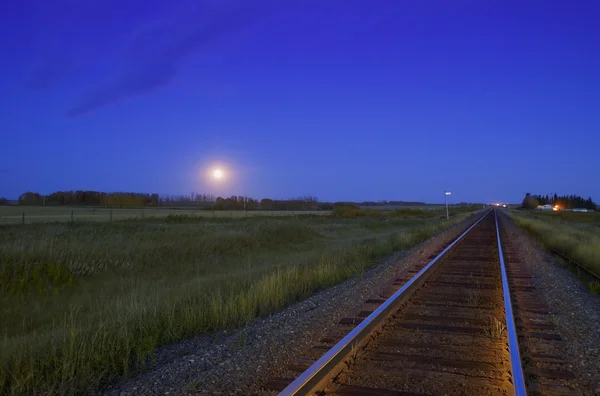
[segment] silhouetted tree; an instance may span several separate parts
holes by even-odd
[[[109,193],[85,190],[78,190],[76,191],[60,191],[54,192],[46,196],[42,196],[38,193],[26,192],[19,197],[19,204],[24,205],[76,205],[99,206],[122,207],[151,206],[159,206],[159,198],[158,194],[133,193],[119,192]]]
[[[544,197],[540,196],[533,196],[533,198],[538,200],[540,204],[551,204],[561,206],[559,207],[567,209],[578,208],[585,208],[595,210],[597,206],[595,202],[591,198],[585,199],[583,197],[572,194],[568,195],[560,196],[555,193],[551,202],[548,196]]]
[[[42,205],[43,201],[43,197],[39,193],[33,192],[24,192],[26,193],[21,194],[18,199],[19,205]]]
[[[534,209],[539,205],[539,201],[533,196],[529,193],[526,193],[526,195],[522,202],[522,207],[528,209]]]
[[[264,198],[260,201],[260,208],[264,210],[271,210],[273,205],[273,201],[272,199]]]

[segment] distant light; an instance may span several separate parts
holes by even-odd
[[[217,168],[212,171],[212,175],[214,179],[222,179],[224,177],[224,173],[221,169]]]
[[[451,192],[447,191],[446,193],[445,191],[445,195],[451,195]]]

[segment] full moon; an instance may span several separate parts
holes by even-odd
[[[222,170],[220,169],[214,169],[212,173],[213,178],[218,179],[219,179],[223,178],[224,174]]]

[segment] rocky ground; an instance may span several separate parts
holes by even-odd
[[[357,310],[365,300],[381,290],[386,289],[403,270],[411,268],[421,260],[433,253],[446,241],[459,235],[472,220],[468,220],[406,251],[400,252],[379,262],[374,268],[329,289],[320,292],[311,297],[267,318],[255,320],[242,329],[232,333],[223,332],[199,337],[161,348],[157,354],[155,367],[139,377],[112,386],[106,391],[106,395],[131,395],[135,394],[158,395],[208,394],[213,395],[248,395],[260,390],[260,385],[284,372],[286,368],[298,355],[318,341],[342,317]]]
[[[522,263],[527,266],[533,276],[536,287],[541,293],[551,313],[556,319],[556,325],[561,335],[565,341],[564,346],[568,355],[565,360],[572,362],[572,369],[576,374],[583,391],[588,395],[600,395],[600,296],[591,294],[583,283],[553,256],[538,243],[530,238],[520,229],[510,222],[507,217],[503,216],[504,223],[512,244]]]

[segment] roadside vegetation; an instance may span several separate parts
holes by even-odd
[[[450,222],[440,219],[443,211],[433,211],[434,215],[410,212],[351,215],[290,217],[225,219],[172,215],[165,218],[105,223],[72,223],[0,226],[0,394],[88,394],[103,388],[109,382],[130,377],[152,363],[158,347],[203,333],[235,328],[257,317],[271,314],[294,302],[361,272],[375,264],[377,258],[414,245],[469,216],[473,208],[453,212]]]
[[[532,212],[513,210],[507,213],[516,224],[538,238],[549,248],[555,249],[568,256],[596,274],[600,274],[600,213],[596,212],[588,213],[566,212]]]

